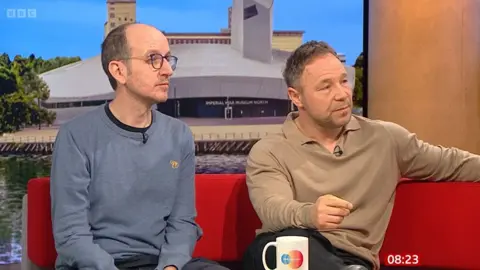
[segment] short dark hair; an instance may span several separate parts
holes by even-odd
[[[284,81],[288,87],[299,89],[301,88],[300,82],[299,82],[302,75],[306,66],[314,59],[318,56],[324,56],[328,54],[331,54],[338,58],[338,56],[336,52],[330,45],[323,41],[310,41],[303,44],[299,47],[291,54],[287,60],[285,68],[283,72]]]
[[[128,59],[130,56],[130,50],[126,34],[126,28],[135,23],[128,23],[119,26],[110,31],[103,42],[101,46],[101,57],[102,67],[107,76],[109,80],[110,84],[115,91],[117,87],[117,82],[110,72],[108,68],[110,62],[114,60]]]

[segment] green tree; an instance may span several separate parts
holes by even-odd
[[[35,101],[35,103],[31,105],[36,108],[30,112],[31,119],[31,124],[36,124],[40,128],[42,123],[46,123],[48,125],[52,124],[55,118],[55,113],[51,112],[46,109],[41,107],[41,104],[47,100],[50,95],[50,91],[48,86],[44,80],[36,74],[33,70],[30,70],[22,76],[24,89],[25,94]]]
[[[37,57],[31,53],[27,58],[17,54],[12,61],[7,53],[0,54],[0,134],[7,132],[12,132],[17,131],[27,126],[36,125],[40,127],[42,123],[50,125],[54,122],[56,116],[54,112],[47,110],[40,105],[49,98],[50,92],[48,86],[39,74],[67,65],[80,61],[80,57],[57,57],[46,60]]]
[[[363,78],[364,60],[363,51],[357,58],[353,66],[355,69],[355,85],[353,93],[353,97],[355,106],[362,106],[363,102]]]
[[[17,82],[15,73],[7,66],[0,65],[0,96],[8,95],[9,94],[14,93],[17,89]]]
[[[0,55],[0,66],[7,66],[7,68],[10,64],[11,63],[9,58],[8,54],[4,53]]]
[[[18,85],[16,76],[14,72],[7,66],[0,65],[0,134],[13,131],[14,127],[12,125],[14,121],[11,120],[12,111],[10,102],[12,97],[18,90]]]
[[[48,60],[44,60],[41,58],[36,58],[35,67],[34,65],[34,70],[37,74],[41,74],[57,68],[71,64],[82,60],[81,59],[80,57],[56,57]]]

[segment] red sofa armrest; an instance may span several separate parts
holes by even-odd
[[[57,255],[54,244],[50,206],[50,178],[36,178],[30,180],[27,185],[27,205],[28,209],[27,214],[27,254],[32,263],[38,266],[51,269],[54,268],[55,262]]]

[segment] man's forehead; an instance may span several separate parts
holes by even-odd
[[[170,50],[169,47],[168,43],[163,45],[159,43],[142,43],[138,42],[137,44],[131,44],[131,50],[137,54],[147,55],[152,54],[160,54],[164,55],[168,54]]]
[[[132,27],[133,28],[128,29],[127,35],[131,49],[139,53],[149,53],[147,52],[164,54],[169,51],[169,47],[167,38],[159,31],[152,27],[140,27],[136,29]]]
[[[329,78],[341,76],[346,76],[347,74],[345,66],[337,59],[332,55],[331,57],[325,56],[316,58],[311,62],[305,66],[304,74],[307,76],[312,76],[319,79],[325,78]]]

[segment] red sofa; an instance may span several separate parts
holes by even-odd
[[[480,261],[477,257],[476,248],[480,242],[480,233],[476,232],[480,225],[480,199],[476,198],[480,193],[480,184],[472,183],[440,183],[405,181],[398,185],[394,210],[380,256],[383,263],[388,266],[388,255],[417,255],[422,268],[430,267],[436,269],[480,269]],[[245,182],[245,175],[200,174],[196,176],[198,221],[204,231],[204,236],[197,245],[194,256],[200,256],[222,262],[240,262],[244,251],[255,235],[255,229],[259,228],[260,223],[250,203]],[[53,269],[56,254],[52,237],[49,190],[49,178],[37,178],[29,181],[26,199],[26,229],[24,245],[25,253],[22,264],[29,264],[24,269],[35,267]]]

